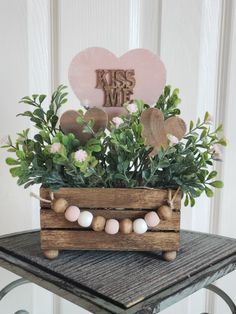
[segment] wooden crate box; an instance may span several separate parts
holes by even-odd
[[[181,193],[180,191],[176,197],[173,204],[174,209],[170,220],[161,220],[157,227],[149,229],[145,234],[137,234],[133,232],[129,234],[121,234],[120,232],[114,235],[106,234],[104,231],[96,232],[89,228],[83,228],[79,226],[77,222],[70,222],[65,219],[64,214],[55,213],[50,207],[49,203],[41,201],[41,247],[47,257],[52,258],[57,256],[59,250],[97,250],[154,251],[175,252],[179,250],[180,236],[179,237],[180,223]],[[96,188],[61,188],[58,192],[54,193],[55,198],[64,198],[68,201],[69,205],[75,205],[82,209],[88,209],[94,216],[101,215],[107,219],[112,218],[119,220],[125,218],[129,218],[133,220],[137,218],[143,218],[148,211],[152,210],[156,210],[162,205],[166,205],[168,198],[168,190],[154,189]],[[50,190],[42,187],[40,191],[41,198],[50,200]],[[176,191],[172,191],[173,196]]]

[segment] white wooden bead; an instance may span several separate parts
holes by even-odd
[[[140,218],[139,218],[135,220],[134,220],[133,224],[133,228],[134,232],[138,234],[142,234],[146,232],[148,228],[146,223],[144,219]]]
[[[78,220],[78,224],[83,227],[89,227],[91,225],[93,218],[92,212],[91,214],[89,211],[84,211],[80,213]]]

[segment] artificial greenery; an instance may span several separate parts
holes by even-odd
[[[182,140],[174,145],[170,143],[167,149],[161,148],[158,154],[153,157],[149,155],[152,148],[145,145],[142,135],[143,126],[139,121],[140,115],[148,106],[141,101],[136,101],[137,111],[121,117],[122,123],[118,126],[111,121],[107,130],[101,130],[95,134],[93,130],[94,121],[85,122],[83,111],[79,111],[78,124],[83,125],[84,132],[91,133],[93,137],[82,146],[79,140],[75,138],[74,134],[64,134],[58,125],[58,111],[63,104],[67,102],[65,86],[59,86],[52,96],[47,111],[44,104],[46,95],[34,95],[22,98],[21,103],[27,104],[32,109],[18,115],[28,117],[38,131],[33,138],[29,136],[29,129],[22,131],[14,143],[9,136],[7,144],[3,146],[10,152],[14,153],[16,157],[6,159],[7,164],[11,166],[10,171],[13,177],[18,177],[17,183],[26,187],[39,183],[54,190],[64,187],[124,187],[129,188],[138,187],[161,188],[176,188],[180,187],[185,195],[185,206],[189,203],[193,206],[196,198],[204,191],[209,198],[213,196],[212,186],[218,188],[223,186],[222,182],[215,179],[217,172],[211,169],[214,160],[219,159],[219,146],[227,144],[221,136],[222,124],[212,132],[210,122],[210,115],[206,113],[203,121],[197,120],[196,125],[191,120],[188,132]],[[160,109],[166,119],[180,114],[178,106],[180,102],[178,89],[171,91],[170,86],[166,86],[162,94],[154,107]],[[83,159],[78,161],[75,157],[78,150],[84,154]],[[57,151],[52,149],[57,142]]]

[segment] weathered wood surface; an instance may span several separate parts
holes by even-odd
[[[162,205],[165,204],[168,198],[168,190],[154,189],[129,189],[111,188],[107,189],[103,188],[62,188],[55,194],[55,198],[61,197],[66,199],[69,203],[69,205],[76,205],[82,208],[119,208],[142,209],[156,209]],[[175,209],[181,209],[181,196],[183,195],[179,192],[173,204]],[[50,200],[49,190],[45,188],[40,188],[40,196],[45,199]],[[51,204],[41,201],[41,208],[49,208]],[[172,191],[172,195],[174,195],[175,191]]]
[[[170,251],[179,249],[179,232],[147,232],[141,235],[133,233],[129,234],[124,234],[118,233],[114,235],[109,235],[104,232],[85,231],[69,230],[41,230],[41,248],[44,250],[54,249],[63,250],[63,249],[70,250],[78,249],[85,250],[120,250],[129,251],[129,250],[136,251],[154,251],[161,250]]]
[[[29,232],[0,238],[0,265],[56,293],[77,304],[81,305],[94,313],[130,313],[147,314],[156,313],[174,303],[213,282],[219,278],[236,269],[236,240],[223,237],[191,232],[181,232],[181,249],[175,261],[170,263],[163,262],[158,253],[130,252],[80,251],[62,252],[57,260],[49,261],[43,257],[40,247],[39,232]]]
[[[179,234],[175,232],[180,230],[180,214],[179,210],[181,203],[181,191],[176,195],[174,206],[176,208],[171,220],[167,221],[163,221],[155,228],[153,228],[143,235],[138,235],[134,233],[126,235],[119,233],[115,235],[109,235],[104,232],[97,232],[80,228],[77,223],[70,223],[66,221],[62,214],[56,214],[49,208],[50,204],[41,200],[41,228],[43,229],[41,233],[42,250],[80,249],[84,249],[94,250],[98,249],[111,250],[125,250],[154,251],[158,250],[169,251],[175,251],[179,249]],[[149,189],[126,189],[82,188],[62,188],[53,196],[56,198],[65,198],[70,205],[76,205],[81,208],[88,208],[95,216],[100,215],[106,218],[117,218],[115,219],[129,218],[134,219],[140,217],[144,218],[146,212],[151,209],[157,209],[161,205],[166,204],[169,194],[169,190]],[[40,194],[43,199],[50,199],[50,190],[41,187]],[[175,191],[171,191],[172,197],[175,195]]]
[[[43,229],[58,229],[62,228],[75,229],[80,229],[85,230],[79,226],[77,222],[70,222],[65,219],[64,214],[56,214],[53,210],[47,209],[41,209],[40,213],[41,227]],[[146,210],[113,210],[93,209],[88,210],[95,216],[101,215],[107,219],[113,218],[118,220],[126,218],[134,219],[139,218],[143,218],[148,211]],[[180,226],[180,211],[174,211],[171,220],[161,220],[159,224],[155,228],[151,228],[151,230],[162,230],[171,231],[171,230],[175,231],[179,230]]]

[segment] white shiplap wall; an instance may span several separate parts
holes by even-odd
[[[0,1],[0,88],[1,102],[0,106],[1,110],[0,117],[0,138],[4,137],[8,134],[14,134],[18,131],[29,126],[25,119],[18,119],[17,124],[15,118],[20,109],[24,109],[18,102],[20,98],[28,93],[28,58],[27,35],[27,4],[24,0],[14,1]],[[27,192],[16,186],[16,182],[11,177],[4,161],[7,155],[6,151],[0,150],[0,197],[1,201],[0,214],[0,234],[9,233],[31,228],[31,212],[30,199]],[[30,311],[32,310],[32,295],[30,286],[25,286],[24,292],[21,293],[21,288],[18,288],[6,297],[0,304],[0,313],[9,314],[13,313],[20,308],[25,308]],[[0,289],[11,281],[16,279],[17,277],[9,272],[0,269]]]
[[[69,64],[74,55],[83,49],[92,46],[103,46],[120,55],[129,49],[139,47],[146,48],[160,54],[167,67],[168,83],[181,89],[183,118],[187,121],[200,115],[206,109],[212,112],[218,121],[222,117],[226,125],[226,132],[230,145],[225,154],[225,161],[221,170],[226,187],[222,192],[217,194],[216,202],[212,203],[203,198],[194,209],[183,209],[182,224],[183,228],[207,231],[216,231],[232,237],[236,237],[234,225],[236,214],[232,210],[232,195],[235,187],[234,174],[231,165],[234,161],[235,153],[235,127],[233,117],[236,68],[235,59],[236,52],[235,39],[236,26],[234,0],[167,0],[163,1],[159,0],[85,0],[1,0],[0,5],[0,26],[1,54],[0,81],[3,88],[2,99],[6,105],[0,118],[0,134],[14,133],[21,128],[29,126],[22,119],[16,124],[7,123],[19,109],[17,101],[22,95],[34,92],[50,92],[52,88],[61,83],[68,84],[67,73]],[[1,210],[0,233],[6,233],[38,226],[38,204],[29,200],[28,194],[16,186],[8,174],[6,167],[0,167],[1,198],[5,203]],[[10,306],[22,300],[34,314],[66,314],[85,313],[85,311],[69,303],[38,288],[34,287],[33,291],[28,289],[28,302],[23,299],[25,290],[18,294]],[[164,311],[163,314],[176,314],[181,313],[196,314],[205,311],[205,302],[213,314],[228,314],[226,307],[211,297],[206,298],[206,292],[202,291]],[[234,284],[236,277],[232,274],[218,282],[236,299]],[[67,108],[78,108],[79,102],[70,89],[69,104]],[[1,270],[2,285],[13,278],[9,273]],[[6,302],[2,305],[5,314],[12,313],[12,309]],[[2,165],[5,156],[2,152],[0,156]],[[14,194],[16,198],[9,198],[9,191]],[[15,208],[19,203],[21,199],[18,211],[15,215]],[[17,219],[12,219],[13,213]],[[13,21],[9,24],[10,16]],[[14,57],[17,50],[17,58]]]

